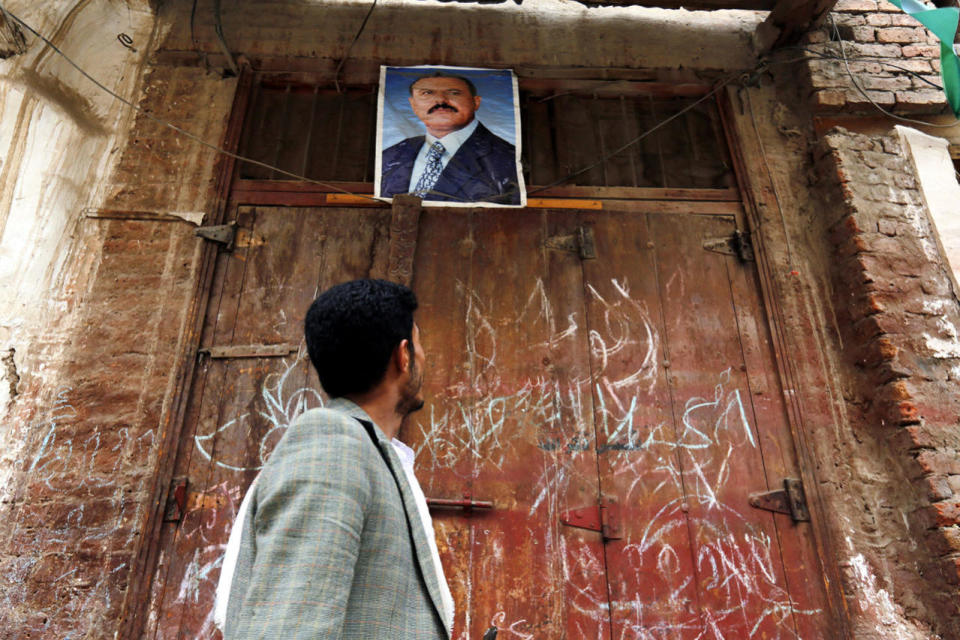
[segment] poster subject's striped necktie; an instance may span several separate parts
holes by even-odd
[[[421,198],[425,198],[437,181],[442,170],[441,159],[445,149],[441,142],[437,141],[432,144],[428,152],[426,165],[424,171],[416,185],[413,194]]]

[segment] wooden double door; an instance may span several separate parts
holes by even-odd
[[[419,216],[411,283],[421,302],[417,315],[427,356],[427,405],[406,423],[402,437],[416,449],[418,474],[427,496],[467,505],[434,510],[438,544],[457,607],[455,638],[478,638],[493,624],[505,639],[829,638],[829,612],[809,523],[749,505],[750,494],[782,490],[785,479],[799,474],[754,267],[725,251],[736,228],[733,216],[570,210],[474,210],[429,208]],[[177,464],[179,498],[163,531],[146,638],[215,638],[210,612],[225,540],[243,494],[284,429],[301,411],[324,402],[302,344],[302,317],[313,296],[330,285],[357,277],[386,277],[392,212],[383,209],[246,207],[238,211],[240,230],[233,253],[222,253],[203,338],[206,354],[197,369]]]

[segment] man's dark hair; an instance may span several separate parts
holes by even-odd
[[[477,97],[477,89],[471,80],[466,77],[439,71],[437,71],[430,74],[426,74],[418,77],[409,85],[409,94],[413,96],[413,87],[419,80],[430,78],[452,78],[462,81],[467,85],[472,97]]]
[[[384,280],[364,279],[339,284],[323,292],[311,305],[305,317],[305,335],[308,352],[324,389],[331,398],[367,392],[382,380],[393,351],[403,339],[411,340],[412,347],[413,312],[419,307],[416,296],[408,287]]]

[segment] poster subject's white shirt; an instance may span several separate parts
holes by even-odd
[[[427,157],[429,150],[433,143],[439,141],[444,147],[444,152],[441,158],[441,171],[446,168],[449,161],[467,139],[471,136],[478,126],[478,121],[475,116],[469,125],[459,130],[449,133],[442,138],[437,138],[427,133],[423,144],[416,158],[411,175],[411,180],[408,186],[408,191],[413,192],[426,167]]]

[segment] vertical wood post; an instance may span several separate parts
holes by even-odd
[[[411,195],[398,195],[393,197],[389,239],[389,245],[387,279],[408,286],[412,283],[414,257],[416,249],[420,216],[422,209],[420,197]]]

